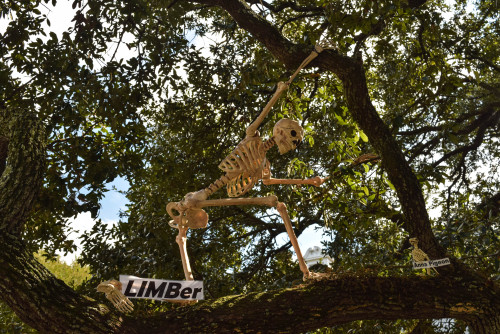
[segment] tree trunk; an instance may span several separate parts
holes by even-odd
[[[471,329],[473,334],[496,334],[500,333],[500,315],[497,313],[490,317],[483,316],[469,322],[470,329]]]
[[[45,169],[45,139],[43,126],[41,121],[37,120],[32,112],[9,112],[2,109],[0,116],[0,129],[9,129],[9,133],[4,134],[0,144],[1,154],[0,166],[4,163],[7,157],[7,163],[0,177],[0,231],[19,235],[21,232],[28,217],[41,186]],[[7,151],[4,150],[7,143]]]

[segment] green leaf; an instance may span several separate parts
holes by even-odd
[[[369,191],[367,187],[365,186],[362,187],[362,188],[366,196],[370,195],[369,194]]]
[[[395,191],[396,190],[393,184],[387,179],[385,179],[386,184],[393,190]]]
[[[368,142],[368,138],[365,133],[361,130],[360,129],[359,134],[360,138],[364,141],[362,142]]]
[[[340,116],[336,113],[334,113],[334,115],[338,121],[339,124],[342,125],[347,125],[347,123],[343,120],[341,116]]]

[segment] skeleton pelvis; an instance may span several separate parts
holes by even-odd
[[[206,228],[208,221],[208,215],[203,209],[197,208],[190,208],[186,209],[185,207],[181,205],[181,202],[170,202],[166,208],[168,213],[172,219],[169,223],[170,226],[175,228],[184,227],[188,227],[193,229],[198,228]]]
[[[186,226],[192,229],[202,228],[206,228],[206,227],[208,223],[208,214],[202,209],[194,209],[192,208],[185,211],[186,219],[185,226]]]

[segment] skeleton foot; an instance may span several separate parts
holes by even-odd
[[[309,272],[309,274],[307,277],[305,274],[303,279],[305,282],[310,281],[314,281],[321,280],[330,276],[332,275],[328,273],[323,273]]]
[[[99,284],[96,291],[105,293],[106,298],[111,301],[114,306],[121,312],[126,313],[133,311],[133,304],[127,297],[123,295],[121,291],[122,285],[119,281],[113,280],[109,280]]]

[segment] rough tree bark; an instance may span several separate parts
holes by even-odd
[[[117,321],[116,316],[107,316],[107,308],[79,295],[61,281],[57,279],[45,268],[36,261],[32,254],[28,253],[20,237],[24,224],[28,217],[41,186],[45,169],[45,137],[42,122],[30,111],[9,112],[1,109],[0,120],[0,127],[5,133],[0,134],[8,148],[2,158],[7,160],[6,168],[0,176],[0,241],[2,246],[0,250],[0,293],[2,300],[8,304],[24,322],[43,332],[59,333],[78,332],[100,332],[104,329],[109,332],[114,328],[113,324]],[[74,316],[79,313],[83,316]]]
[[[63,283],[55,278],[26,251],[20,233],[32,207],[43,178],[44,137],[41,123],[27,112],[8,114],[0,110],[0,129],[9,129],[6,134],[0,132],[0,150],[8,140],[7,163],[0,180],[0,259],[0,296],[25,322],[44,333],[172,333],[189,331],[194,332],[302,332],[320,327],[367,319],[407,319],[456,318],[469,322],[475,333],[500,333],[500,309],[499,286],[454,260],[454,265],[437,277],[384,277],[357,275],[336,277],[289,289],[221,298],[154,314],[133,313],[129,316],[122,316],[93,300],[77,294]],[[327,49],[311,65],[335,73],[342,81],[349,110],[380,156],[390,179],[397,191],[405,219],[405,227],[411,236],[417,236],[432,259],[445,255],[445,251],[437,242],[431,230],[423,195],[416,177],[398,145],[372,105],[368,92],[362,62]],[[200,0],[195,2],[218,6],[227,11],[239,25],[267,47],[272,54],[289,68],[294,68],[310,52],[311,46],[295,45],[286,39],[268,22],[254,13],[243,0]],[[413,1],[416,6],[423,1]]]

